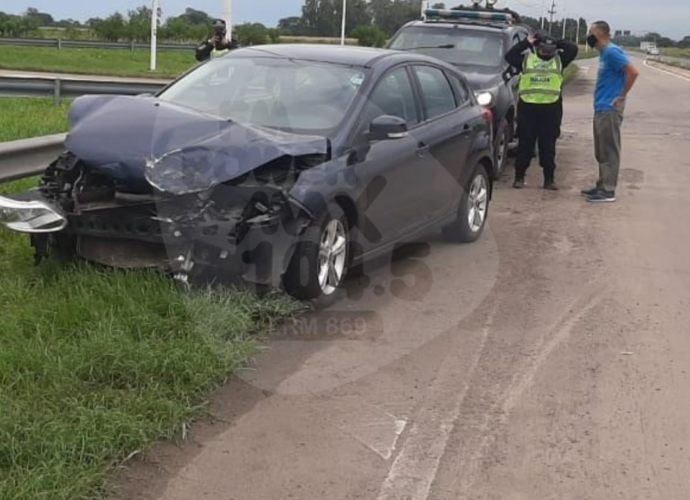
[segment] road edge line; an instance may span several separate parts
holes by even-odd
[[[686,77],[670,71],[664,69],[649,65],[647,60],[645,60],[643,64],[646,67],[666,74],[680,79],[685,81],[690,82],[690,77]]]

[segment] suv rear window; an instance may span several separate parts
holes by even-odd
[[[407,50],[432,56],[451,64],[463,66],[477,66],[499,68],[503,66],[504,50],[504,39],[502,33],[463,29],[451,27],[427,26],[413,26],[401,30],[389,47],[394,50]]]

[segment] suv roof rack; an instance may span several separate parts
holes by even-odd
[[[429,8],[424,10],[424,22],[440,22],[462,24],[480,24],[491,25],[497,27],[505,27],[505,25],[523,24],[519,14],[509,9],[503,9],[483,8],[478,6],[466,7],[461,5],[450,9],[433,9]]]

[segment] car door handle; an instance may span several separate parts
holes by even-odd
[[[458,126],[457,128],[461,129],[461,136],[466,137],[464,136],[468,136],[471,134],[472,128],[469,124],[465,124],[462,126]]]
[[[424,157],[430,150],[430,146],[423,143],[419,143],[418,145],[417,154],[418,157]]]

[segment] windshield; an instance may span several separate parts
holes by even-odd
[[[338,126],[347,114],[353,99],[366,78],[365,69],[337,65],[295,61],[265,57],[250,58],[236,57],[222,57],[204,65],[181,80],[161,95],[160,99],[247,125],[265,127],[297,133],[325,135]]]
[[[499,68],[503,67],[504,49],[504,43],[502,34],[482,31],[464,30],[452,27],[442,28],[437,26],[431,27],[420,27],[405,28],[394,40],[390,47],[395,50],[408,50],[436,57],[446,62],[456,65],[477,66]]]

